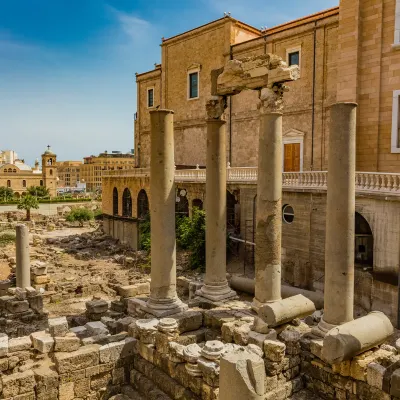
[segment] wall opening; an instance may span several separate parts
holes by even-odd
[[[118,215],[118,192],[117,188],[114,187],[113,192],[113,215]]]
[[[364,267],[362,268],[368,267],[373,268],[373,236],[372,231],[368,223],[364,217],[356,211],[355,216],[355,266]]]
[[[192,208],[196,208],[202,210],[203,210],[203,201],[200,199],[194,199],[192,202]]]
[[[130,190],[127,188],[125,188],[123,194],[123,205],[122,216],[125,217],[132,217],[132,199]]]
[[[137,201],[137,218],[142,219],[144,219],[149,213],[149,203],[147,194],[145,190],[141,189],[138,194]]]
[[[187,196],[187,191],[184,189],[179,189],[178,187],[177,191],[175,207],[175,213],[176,215],[188,217],[189,215],[189,202],[186,196]]]

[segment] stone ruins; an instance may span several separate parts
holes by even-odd
[[[195,399],[210,400],[257,399],[400,399],[400,347],[387,344],[395,329],[382,312],[373,312],[363,318],[353,319],[354,271],[355,127],[357,105],[350,103],[333,104],[329,152],[329,178],[324,313],[315,309],[322,304],[312,301],[307,293],[282,296],[281,272],[282,196],[282,115],[286,82],[297,79],[298,66],[289,67],[275,55],[264,55],[245,59],[229,61],[225,67],[212,73],[213,96],[207,103],[207,129],[206,270],[204,282],[189,282],[190,302],[186,304],[178,298],[176,258],[173,111],[160,109],[151,112],[151,281],[119,287],[119,298],[108,302],[98,297],[86,303],[86,324],[71,326],[66,317],[48,318],[44,311],[41,292],[31,286],[28,233],[27,226],[17,225],[16,287],[0,298],[0,311],[3,319],[21,318],[30,323],[36,319],[44,322],[42,328],[21,337],[23,328],[0,335],[0,391],[2,399],[121,399]],[[259,94],[260,127],[257,198],[255,295],[252,302],[239,301],[237,293],[230,288],[226,272],[226,169],[225,158],[226,140],[224,113],[227,98],[244,90],[257,90]]]

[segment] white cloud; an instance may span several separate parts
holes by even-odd
[[[156,31],[153,26],[150,22],[137,16],[137,15],[124,12],[117,9],[113,7],[108,5],[107,8],[116,20],[119,26],[120,33],[128,39],[129,43],[135,45],[142,44],[149,41],[149,39],[155,37]]]

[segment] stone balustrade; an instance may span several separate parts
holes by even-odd
[[[355,183],[357,192],[368,193],[376,193],[390,195],[400,195],[400,173],[356,172]],[[302,172],[283,172],[283,189],[327,190],[327,171],[306,171]],[[227,167],[227,183],[254,184],[257,182],[258,174],[256,167]],[[176,182],[205,182],[206,178],[206,169],[184,169],[175,171],[175,178]],[[129,170],[121,170],[109,171],[102,176],[106,178],[117,177],[150,177],[150,169],[131,169]]]

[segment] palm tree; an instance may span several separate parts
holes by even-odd
[[[31,209],[37,209],[39,208],[39,204],[37,198],[29,194],[23,196],[16,207],[20,210],[26,210],[26,220],[29,221],[31,220]]]

